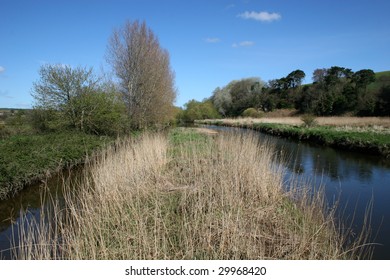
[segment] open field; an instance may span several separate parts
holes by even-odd
[[[35,224],[33,220],[20,225],[19,234],[22,238],[20,243],[15,244],[14,257],[20,259],[340,259],[363,258],[362,252],[364,238],[351,244],[349,232],[344,226],[336,226],[332,211],[325,213],[323,196],[319,193],[311,195],[301,182],[288,186],[288,193],[283,182],[283,172],[272,163],[274,152],[269,143],[259,143],[258,138],[252,135],[227,135],[219,134],[214,137],[199,133],[194,129],[175,129],[166,136],[159,134],[146,134],[136,140],[130,139],[107,149],[105,153],[85,170],[86,177],[75,193],[67,184],[66,208],[61,210],[54,198],[54,210]]]

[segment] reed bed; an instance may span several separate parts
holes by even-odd
[[[14,258],[19,259],[354,259],[363,257],[363,238],[351,242],[349,232],[342,230],[335,220],[333,211],[325,211],[325,201],[320,193],[313,194],[305,187],[296,182],[286,187],[282,170],[273,163],[274,151],[269,143],[259,143],[257,136],[234,134],[207,136],[192,131],[179,129],[172,131],[168,137],[160,134],[146,134],[141,137],[124,141],[106,150],[104,154],[86,169],[83,182],[76,190],[65,183],[66,195],[64,208],[53,198],[51,210],[43,212],[39,222],[27,222],[19,228],[20,240],[15,244]]]

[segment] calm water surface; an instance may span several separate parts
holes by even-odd
[[[17,195],[11,199],[4,201],[0,201],[0,259],[11,259],[12,244],[17,244],[18,238],[18,228],[20,224],[24,224],[27,228],[26,221],[34,220],[39,222],[42,209],[49,209],[48,204],[50,205],[50,200],[58,198],[63,203],[62,187],[64,181],[71,182],[73,187],[77,187],[79,181],[82,175],[82,169],[79,167],[72,170],[64,171],[46,180],[28,187],[23,190]],[[26,218],[23,222],[20,218],[21,214],[26,214]],[[42,196],[43,192],[46,196],[45,200]],[[46,204],[41,202],[46,200]]]

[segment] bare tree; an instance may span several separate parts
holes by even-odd
[[[176,97],[176,92],[174,84],[174,74],[170,67],[170,61],[168,52],[160,46],[158,39],[151,30],[147,27],[145,22],[140,23],[139,21],[131,22],[127,21],[123,27],[114,31],[110,39],[108,47],[107,61],[111,64],[115,73],[119,80],[120,87],[132,125],[138,128],[143,128],[150,125],[165,123],[172,118],[173,110],[173,103]]]

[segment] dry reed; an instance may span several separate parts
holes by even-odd
[[[341,235],[334,221],[333,212],[325,212],[323,196],[309,194],[304,187],[290,186],[288,193],[284,188],[282,171],[273,164],[274,151],[268,143],[259,143],[255,135],[219,135],[214,138],[179,131],[177,137],[185,136],[187,140],[183,141],[168,140],[166,136],[147,134],[136,140],[125,141],[107,150],[97,161],[87,169],[82,185],[74,191],[66,185],[66,208],[62,208],[53,200],[54,208],[36,224],[32,223],[20,228],[21,241],[15,247],[14,257],[21,259],[339,259],[360,257],[359,243],[347,244],[346,235]]]

